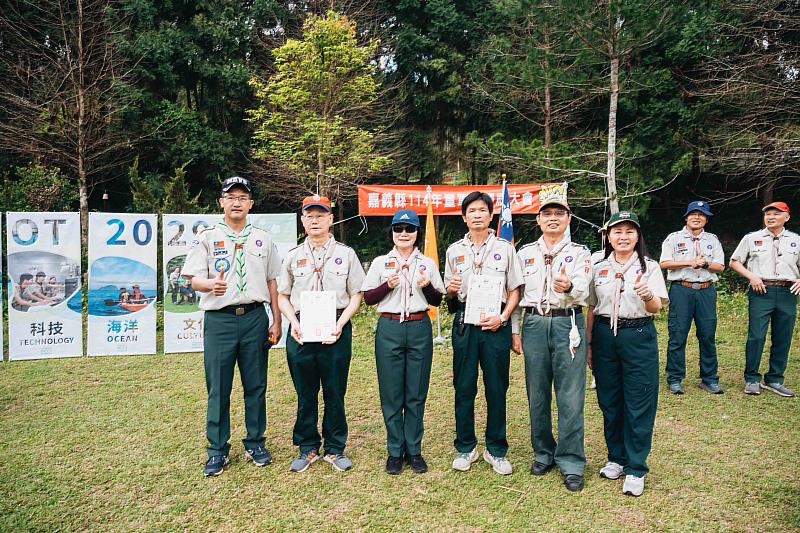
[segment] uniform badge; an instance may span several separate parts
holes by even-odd
[[[230,267],[230,262],[225,258],[220,258],[215,261],[214,266],[215,270],[218,272],[224,271],[228,271]]]
[[[754,240],[754,245],[757,246],[763,246],[763,241],[761,240],[756,240],[755,242]]]
[[[225,241],[213,241],[213,256],[217,257],[220,256],[224,256],[229,255],[225,247]]]
[[[707,245],[707,249],[711,250],[712,248],[713,250],[713,245],[709,244]]]
[[[610,272],[606,269],[604,269],[598,272],[598,278],[607,278],[608,276],[608,272]]]
[[[678,242],[676,246],[676,251],[680,253],[686,252],[687,251],[687,247],[686,243],[682,242]]]
[[[790,245],[792,248],[796,248],[798,245],[798,243],[796,242],[791,242]]]
[[[392,269],[396,268],[396,262],[394,261],[386,261],[384,264],[384,268],[390,269],[391,268]]]
[[[262,247],[263,243],[261,240],[256,240],[255,243],[257,247]]]
[[[425,265],[421,265],[419,268],[420,271],[423,272],[426,270],[426,266]]]
[[[457,265],[463,264],[465,261],[465,256],[463,255],[461,255],[454,258],[454,263]]]
[[[526,258],[524,262],[524,265],[525,267],[532,266],[535,264],[535,258]]]
[[[303,259],[297,259],[296,262],[296,266],[298,267],[302,267],[307,265],[307,259],[305,258],[301,258]]]
[[[565,256],[564,262],[569,263],[573,261],[573,257],[571,256],[567,256],[566,258]]]
[[[502,256],[498,253],[495,253],[497,254],[493,254],[495,255],[493,256],[495,260],[500,260]]]
[[[337,257],[334,262],[338,265],[341,265],[343,262],[342,258],[338,257]]]

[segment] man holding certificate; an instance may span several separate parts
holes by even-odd
[[[452,467],[457,470],[467,471],[478,458],[477,443],[474,425],[474,405],[477,392],[478,366],[482,369],[487,406],[486,447],[483,457],[497,473],[506,475],[512,473],[512,464],[505,458],[508,448],[506,437],[506,393],[508,388],[512,325],[507,322],[519,301],[519,288],[523,283],[523,276],[514,247],[510,242],[496,237],[490,228],[493,210],[493,201],[489,195],[476,191],[466,196],[462,203],[462,215],[468,229],[467,235],[449,247],[446,253],[445,280],[450,311],[455,313],[452,336],[454,356],[453,365],[455,397],[456,438],[454,442],[457,452]]]
[[[303,202],[301,220],[307,236],[303,244],[291,250],[284,259],[278,283],[278,298],[281,312],[291,323],[290,335],[287,339],[287,357],[289,369],[298,397],[297,416],[293,432],[293,443],[299,447],[299,454],[290,467],[291,472],[303,472],[320,457],[319,451],[324,439],[324,460],[339,472],[352,469],[352,462],[344,454],[348,431],[344,403],[352,351],[352,328],[350,319],[361,303],[361,287],[366,275],[354,250],[336,241],[330,232],[333,222],[333,216],[329,199],[319,195],[306,197]],[[318,411],[318,395],[321,386],[323,394],[324,410],[321,437],[317,429]]]
[[[572,492],[581,491],[584,485],[583,475],[586,463],[584,448],[584,406],[586,374],[586,332],[581,306],[586,305],[591,275],[591,255],[588,248],[572,242],[566,233],[571,219],[571,213],[566,200],[566,188],[551,190],[549,195],[540,193],[540,208],[536,218],[543,235],[538,240],[521,248],[518,255],[525,282],[520,307],[525,310],[520,338],[519,307],[512,318],[512,349],[517,353],[524,351],[525,370],[534,457],[530,473],[540,477],[557,465],[563,475],[565,487]],[[551,400],[555,388],[558,419],[558,442],[553,438]]]

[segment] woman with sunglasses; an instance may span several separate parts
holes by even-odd
[[[400,474],[406,461],[415,473],[424,473],[429,468],[421,454],[424,410],[430,378],[433,349],[431,324],[427,313],[429,305],[439,306],[445,287],[436,265],[417,248],[421,241],[419,217],[412,210],[398,210],[393,217],[391,227],[392,250],[388,254],[379,256],[372,262],[362,288],[365,303],[376,306],[380,314],[375,335],[375,354],[382,413],[387,431],[388,457],[385,470],[389,474]]]
[[[617,479],[624,473],[623,493],[640,497],[644,488],[644,478],[648,470],[646,460],[651,448],[657,401],[659,377],[659,356],[656,330],[652,318],[669,300],[663,276],[658,263],[649,258],[638,218],[633,212],[620,212],[613,215],[607,224],[607,239],[604,258],[593,265],[590,287],[587,332],[589,342],[587,360],[595,376],[598,403],[604,416],[604,432],[608,450],[608,462],[600,471],[600,476],[609,479]]]

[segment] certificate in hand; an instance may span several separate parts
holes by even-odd
[[[336,337],[332,334],[336,328],[336,291],[306,291],[301,294],[300,309],[300,327],[302,342],[320,342],[335,341]]]
[[[470,280],[464,316],[464,323],[469,324],[476,324],[486,318],[493,316],[500,315],[502,303],[502,293],[504,286],[504,278],[495,276],[477,275],[470,276]]]

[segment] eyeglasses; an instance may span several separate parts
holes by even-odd
[[[392,226],[392,231],[395,233],[416,233],[418,230],[418,228],[412,225],[404,224],[397,224]]]
[[[545,217],[551,217],[562,218],[567,216],[568,212],[562,209],[558,209],[552,210],[548,209],[540,212],[538,216]]]
[[[235,196],[223,195],[222,198],[224,201],[234,203],[244,203],[250,200],[250,196]]]
[[[323,220],[329,217],[330,215],[331,214],[317,215],[312,215],[304,214],[301,216],[307,220],[315,222]]]

